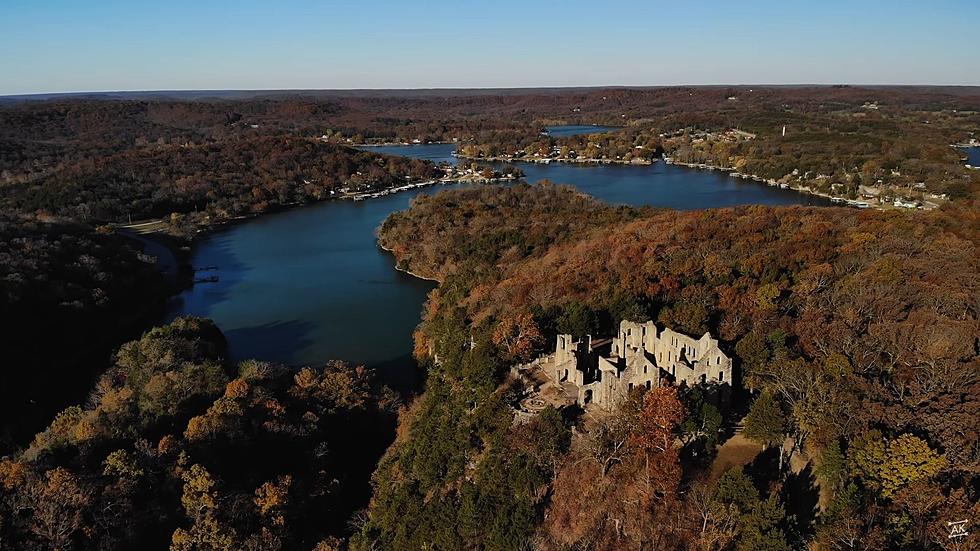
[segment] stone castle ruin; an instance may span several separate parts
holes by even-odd
[[[555,355],[538,364],[552,383],[561,387],[580,405],[594,404],[603,408],[615,408],[634,388],[643,387],[649,389],[662,386],[684,384],[691,386],[706,383],[731,386],[732,377],[732,360],[718,347],[718,341],[706,333],[698,339],[665,328],[660,332],[653,321],[642,323],[623,321],[615,338],[593,340],[590,335],[575,341],[571,335],[557,335]]]

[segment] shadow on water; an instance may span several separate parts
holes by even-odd
[[[199,282],[168,300],[166,323],[178,316],[188,316],[211,317],[215,306],[234,298],[234,287],[244,279],[251,266],[243,261],[234,251],[234,240],[232,232],[228,231],[209,236],[195,245],[192,254],[193,267],[196,271],[193,277],[202,278],[217,276],[218,280],[214,282]]]
[[[422,387],[423,377],[423,372],[411,354],[406,354],[393,359],[366,366],[375,370],[378,380],[404,396],[416,392]]]
[[[236,343],[231,352],[231,359],[236,362],[248,359],[253,359],[294,364],[293,353],[309,346],[313,343],[312,335],[315,325],[311,322],[300,320],[278,321],[247,327],[232,329],[225,331],[225,335],[229,342]]]

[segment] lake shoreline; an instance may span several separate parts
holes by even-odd
[[[807,186],[794,185],[771,178],[765,178],[755,174],[739,173],[733,168],[703,163],[688,163],[675,160],[666,155],[654,160],[638,162],[633,160],[627,161],[619,159],[579,159],[557,158],[526,158],[507,156],[479,157],[463,155],[453,152],[453,156],[457,158],[475,161],[513,163],[545,164],[598,165],[651,166],[662,160],[665,164],[694,169],[725,172],[734,178],[746,179],[772,187],[776,187],[830,200],[833,203],[854,208],[874,208],[880,210],[890,210],[889,206],[885,204],[873,205],[867,202],[854,200],[815,190]]]
[[[619,159],[597,159],[591,158],[587,159],[569,158],[527,158],[503,156],[483,157],[478,157],[455,154],[457,158],[476,161],[516,163],[523,163],[546,164],[558,163],[587,165],[591,164],[604,165],[610,165],[615,164],[629,166],[650,166],[658,162],[658,159],[650,160],[632,160],[628,161]]]
[[[416,143],[408,142],[394,142],[372,143],[358,143],[340,144],[354,148],[373,147],[377,148],[386,147],[408,147],[424,145],[444,145],[453,144],[459,142],[443,141],[429,141],[425,142],[420,142]]]
[[[193,248],[199,240],[237,225],[267,215],[275,214],[332,201],[363,201],[380,198],[403,192],[441,185],[476,184],[490,185],[517,182],[527,180],[523,176],[494,178],[464,177],[430,180],[367,192],[339,194],[303,202],[297,201],[273,205],[261,212],[254,212],[226,218],[198,227],[193,234],[181,235],[166,231],[165,218],[124,225],[115,225],[118,229],[137,234],[129,237],[150,241],[170,251],[176,260],[177,278],[172,297],[193,286],[195,270],[189,259],[193,256]],[[756,182],[843,203],[844,199],[803,187],[794,187],[755,175],[737,173],[731,168],[699,163],[688,163],[677,161],[665,156],[661,159],[665,164],[694,169],[728,172],[732,177],[750,179]],[[646,167],[656,164],[660,159],[649,162],[639,162],[603,159],[578,160],[572,159],[526,159],[503,157],[469,157],[453,153],[456,158],[477,161],[539,164],[596,165],[612,165]],[[148,232],[139,232],[134,228],[158,221],[161,229]],[[439,281],[409,272],[396,268],[422,280]],[[421,144],[399,144],[386,145],[413,147]],[[370,147],[384,147],[380,145],[363,144]],[[447,146],[453,142],[437,142]],[[185,241],[182,245],[174,241]],[[882,209],[881,205],[874,208]]]
[[[886,204],[872,204],[865,201],[857,201],[815,190],[807,186],[797,185],[797,186],[771,178],[766,178],[753,174],[736,172],[734,168],[725,167],[703,163],[687,163],[674,160],[664,155],[665,164],[680,166],[693,169],[726,172],[733,178],[747,179],[773,187],[789,190],[804,194],[828,199],[834,204],[852,208],[873,208],[877,210],[894,210]],[[930,210],[921,208],[914,210]]]
[[[413,269],[409,258],[396,259],[389,243],[378,240],[378,230],[388,215],[408,209],[414,197],[435,194],[442,190],[418,189],[439,184],[465,184],[454,189],[490,182],[476,174],[456,170],[450,179],[422,179],[365,194],[323,194],[318,198],[275,205],[261,212],[247,212],[220,220],[204,220],[202,214],[185,218],[184,232],[192,244],[190,262],[197,267],[218,266],[217,272],[198,272],[197,276],[219,276],[209,285],[192,285],[170,303],[166,316],[200,316],[212,318],[227,335],[233,358],[251,357],[293,365],[318,364],[328,357],[369,365],[381,365],[381,380],[401,381],[402,365],[389,364],[391,358],[411,355],[410,336],[428,293],[441,282],[438,274]],[[524,181],[535,182],[544,179],[565,183],[608,204],[645,204],[676,209],[725,208],[740,204],[794,205],[818,203],[798,193],[785,193],[762,186],[739,186],[728,177],[656,164],[629,168],[563,163],[526,165]],[[381,151],[457,165],[452,144]],[[168,220],[142,228],[174,231]],[[267,222],[237,223],[272,214]],[[210,223],[194,233],[193,220]],[[487,163],[493,171],[500,173],[501,164]],[[516,179],[497,182],[502,187],[521,180]],[[363,327],[374,327],[370,337],[362,332]]]
[[[390,254],[394,260],[394,269],[421,280],[433,282],[441,285],[442,281],[438,279],[424,276],[411,271],[405,268],[400,267],[398,260],[393,250],[387,247],[381,242],[380,237],[377,237],[376,241],[380,249]]]
[[[142,221],[131,224],[112,224],[113,230],[133,241],[141,243],[148,242],[165,249],[173,256],[176,270],[173,296],[194,285],[193,275],[194,267],[190,261],[193,247],[202,239],[235,226],[264,216],[286,212],[294,209],[312,206],[332,201],[362,201],[379,198],[403,192],[441,185],[482,184],[489,185],[521,181],[524,177],[479,178],[461,177],[459,178],[432,180],[396,187],[387,188],[372,192],[351,193],[331,196],[304,202],[297,201],[273,205],[261,212],[256,212],[225,218],[196,228],[192,234],[184,235],[168,232],[165,217],[148,221]],[[159,229],[142,232],[136,228],[159,223]]]

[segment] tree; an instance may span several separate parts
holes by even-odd
[[[826,488],[831,490],[835,490],[845,482],[847,471],[846,458],[842,450],[838,440],[833,440],[830,444],[826,446],[820,455],[819,463],[816,468],[816,474],[819,476],[821,485]]]
[[[759,499],[759,493],[750,479],[745,473],[741,466],[736,466],[725,471],[715,484],[713,499],[724,504],[734,504],[740,511],[745,512],[749,511]]]
[[[702,440],[705,449],[712,450],[717,443],[718,435],[722,422],[722,417],[717,407],[706,399],[704,390],[699,387],[695,387],[685,394],[683,398],[686,413],[684,421],[680,426],[682,432],[685,446],[697,440]]]
[[[930,478],[943,469],[946,463],[945,458],[930,448],[927,442],[911,434],[903,434],[892,440],[884,439],[878,432],[873,432],[858,440],[849,454],[855,473],[871,488],[879,492],[883,498],[889,499],[900,489],[916,481]]]
[[[59,467],[46,472],[42,479],[31,480],[20,494],[23,500],[20,507],[30,511],[30,530],[53,549],[67,549],[72,546],[72,542],[84,528],[84,511],[91,501],[91,490],[85,487],[74,474],[66,469]]]
[[[758,288],[756,292],[756,304],[759,309],[763,311],[767,311],[775,309],[776,305],[776,301],[780,295],[780,290],[774,283],[767,283]]]
[[[503,319],[497,326],[493,333],[492,338],[494,344],[503,349],[506,358],[512,361],[520,362],[529,360],[537,348],[543,344],[544,338],[535,321],[533,315],[529,312],[523,312],[514,316]]]
[[[760,500],[760,494],[751,480],[744,472],[743,467],[739,466],[726,470],[715,484],[711,497],[715,522],[722,522],[723,529],[725,520],[732,514],[737,520],[738,524],[737,549],[747,551],[764,550],[781,551],[790,549],[782,526],[785,514],[775,495]],[[731,534],[731,528],[721,531],[721,535]],[[708,526],[707,516],[703,525]]]
[[[680,481],[681,471],[677,450],[674,444],[679,423],[684,419],[684,410],[674,387],[658,387],[645,392],[637,420],[637,426],[630,443],[633,448],[644,460],[647,483],[654,489],[655,495],[670,500],[674,498]]]
[[[778,502],[776,496],[771,496],[764,500],[758,500],[749,512],[741,517],[741,528],[737,546],[738,551],[790,551],[791,547],[781,526],[785,519],[785,512],[783,508]]]
[[[611,468],[625,459],[627,450],[626,445],[632,436],[630,423],[624,420],[621,413],[606,422],[598,424],[588,432],[587,449],[589,456],[600,466],[600,476],[605,477]]]
[[[746,437],[759,442],[765,447],[779,445],[780,470],[783,465],[783,455],[782,444],[786,437],[789,429],[788,419],[778,399],[769,391],[763,391],[753,403],[748,414],[744,420],[744,429],[743,433]]]
[[[197,463],[180,473],[184,483],[181,501],[187,516],[192,522],[190,529],[178,528],[173,532],[171,542],[171,551],[229,551],[235,548],[236,535],[233,529],[222,524],[216,516],[219,497],[216,488],[216,481],[204,467]]]
[[[712,551],[726,548],[737,534],[739,522],[739,510],[734,504],[720,502],[715,496],[714,490],[709,484],[699,481],[692,485],[687,497],[687,503],[696,514],[701,521],[700,530],[695,539],[695,544],[698,549],[704,551]]]
[[[180,475],[184,482],[181,502],[184,507],[186,515],[192,519],[196,519],[217,507],[217,493],[215,489],[215,480],[205,468],[198,464],[194,464]]]
[[[289,501],[289,493],[292,482],[292,475],[280,476],[276,481],[267,481],[255,491],[254,502],[258,510],[259,515],[268,520],[273,527],[280,528],[285,525],[285,510]]]
[[[581,302],[577,301],[572,301],[564,307],[564,310],[558,319],[557,328],[559,332],[566,334],[570,334],[575,337],[580,337],[589,334],[595,334],[598,329],[598,318],[593,309]]]
[[[758,331],[751,331],[739,340],[735,350],[737,355],[741,359],[747,385],[751,388],[758,388],[760,382],[759,375],[763,373],[769,361],[770,353],[763,336]]]
[[[642,301],[637,295],[626,290],[616,287],[612,292],[607,307],[614,328],[618,328],[621,321],[645,322],[649,317]]]

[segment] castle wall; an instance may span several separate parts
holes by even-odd
[[[591,336],[575,342],[570,335],[561,335],[557,337],[553,378],[558,384],[566,381],[577,385],[579,404],[594,404],[608,408],[616,407],[633,389],[642,387],[648,389],[671,383],[692,386],[702,383],[732,384],[732,360],[718,348],[718,341],[707,333],[697,339],[666,328],[659,332],[653,321],[642,323],[623,321],[616,337],[611,342],[611,357],[605,358],[592,351]]]

